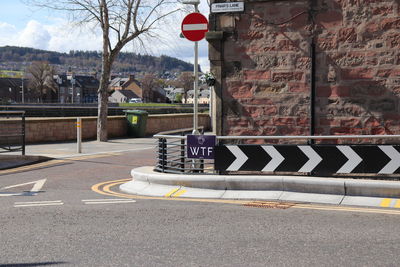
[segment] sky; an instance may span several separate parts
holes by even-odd
[[[97,51],[101,51],[102,45],[101,32],[95,27],[78,27],[70,21],[67,13],[44,9],[32,6],[27,6],[22,0],[0,0],[0,46],[12,46],[29,47],[60,52],[68,52],[72,50]],[[183,12],[175,16],[168,26],[166,25],[157,32],[159,38],[145,41],[145,50],[136,43],[128,44],[123,51],[152,55],[156,56],[165,55],[178,58],[187,62],[194,63],[194,43],[185,39],[180,38],[181,23],[185,15]],[[208,50],[208,43],[203,39],[199,44],[199,63],[203,71],[209,71]],[[206,0],[201,0],[199,8],[201,13],[208,17],[209,8]]]

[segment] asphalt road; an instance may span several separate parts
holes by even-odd
[[[128,179],[133,166],[154,165],[154,153],[151,148],[139,151],[90,156],[45,163],[39,168],[33,166],[14,173],[0,173],[0,266],[397,266],[400,259],[398,252],[400,248],[400,214],[395,212],[379,213],[380,210],[359,208],[338,210],[332,206],[311,206],[303,208],[274,209],[244,206],[239,202],[226,203],[216,200],[192,201],[127,197],[119,194],[117,185],[109,188],[116,195],[104,195],[92,190],[92,186],[109,181]],[[29,193],[33,186],[38,186],[45,181],[38,194]],[[12,187],[34,181],[40,182]]]

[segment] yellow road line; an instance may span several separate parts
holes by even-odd
[[[43,167],[45,167],[57,164],[66,162],[66,160],[52,160],[44,162],[35,164],[24,166],[19,167],[5,170],[0,171],[0,175],[2,174],[6,174],[18,172],[35,169]]]
[[[95,192],[101,194],[111,196],[115,196],[127,198],[155,200],[169,200],[176,201],[199,202],[219,203],[232,204],[237,204],[241,205],[246,203],[249,201],[237,200],[229,200],[207,199],[201,199],[179,198],[174,198],[158,197],[154,197],[134,195],[115,192],[110,190],[111,187],[128,181],[132,179],[123,179],[121,180],[117,180],[104,182],[97,184],[93,185],[91,189]],[[103,186],[102,191],[100,188]]]
[[[317,210],[334,211],[351,212],[372,213],[385,214],[396,215],[400,215],[400,211],[394,210],[381,209],[361,208],[354,208],[348,207],[350,208],[344,207],[331,207],[327,206],[327,207],[307,205],[296,205],[290,208],[301,209],[308,209]]]
[[[180,187],[176,188],[167,193],[164,197],[170,197],[178,191],[179,191],[180,188],[178,188]]]
[[[111,191],[111,187],[121,184],[132,179],[123,179],[111,181],[103,182],[92,186],[92,190],[100,194],[117,197],[136,199],[161,200],[194,202],[213,203],[231,204],[242,205],[253,202],[255,201],[243,200],[234,200],[212,199],[204,199],[182,198],[176,198],[177,194],[182,195],[187,191],[185,190],[179,190],[174,194],[170,197],[154,197],[134,195],[127,194]],[[309,205],[311,204],[297,204],[291,207],[291,209],[303,209],[318,210],[331,211],[350,212],[373,213],[393,215],[400,215],[400,211],[396,210],[380,209],[363,208],[339,206]],[[400,199],[395,204],[400,206]],[[280,201],[270,202],[275,203]],[[102,190],[100,188],[103,186]]]
[[[392,201],[392,199],[388,198],[386,198],[382,200],[380,204],[381,207],[390,207],[390,205]]]
[[[97,184],[93,185],[91,188],[91,190],[97,193],[103,194],[104,192],[98,189],[100,188],[100,187],[108,184],[113,182],[116,183],[121,182],[121,184],[130,180],[132,179],[119,179],[121,180],[117,180],[104,182]],[[110,195],[108,194],[107,194],[105,195]]]
[[[187,190],[179,190],[179,191],[172,195],[172,197],[178,197],[187,192]]]
[[[81,160],[97,158],[107,157],[111,155],[118,155],[114,153],[108,153],[106,154],[101,154],[87,155],[77,156],[69,158],[66,159],[69,160],[79,160],[77,161]]]

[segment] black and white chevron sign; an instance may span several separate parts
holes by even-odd
[[[220,145],[215,147],[215,169],[219,171],[252,171],[275,172],[283,171],[286,172],[312,172],[316,174],[351,173],[365,173],[388,174],[400,173],[400,145],[297,145]]]

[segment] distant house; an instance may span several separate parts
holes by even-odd
[[[198,103],[201,104],[209,104],[210,100],[210,93],[211,93],[209,88],[201,86],[199,89],[198,98]],[[189,90],[187,93],[187,99],[186,103],[189,104],[195,103],[194,102],[194,90]]]
[[[184,88],[177,88],[171,87],[167,87],[163,89],[166,93],[166,96],[170,103],[171,101],[171,103],[175,102],[176,97],[179,93],[180,94],[183,96],[184,92]]]
[[[134,75],[129,75],[129,78],[125,78],[117,77],[111,80],[110,83],[109,87],[110,91],[130,90],[131,91],[136,95],[136,98],[143,98],[143,91],[141,87],[140,82],[136,80]]]
[[[130,101],[131,99],[135,99],[140,98],[140,97],[130,90],[115,90],[109,98],[109,102],[114,103],[126,103]]]
[[[99,82],[97,78],[93,76],[77,75],[70,74],[72,75],[62,74],[64,75],[55,75],[54,78],[58,86],[58,95],[59,103],[93,103],[97,102],[97,91],[99,87]]]
[[[152,90],[154,91],[153,92],[151,102],[159,103],[163,103],[167,102],[166,99],[167,99],[166,95],[166,91],[162,88],[156,88]]]
[[[14,78],[0,78],[0,103],[19,103],[23,102],[21,98],[24,98],[24,102],[38,102],[38,96],[32,90],[27,87],[28,83],[28,79]],[[22,93],[22,88],[24,88],[24,96]]]

